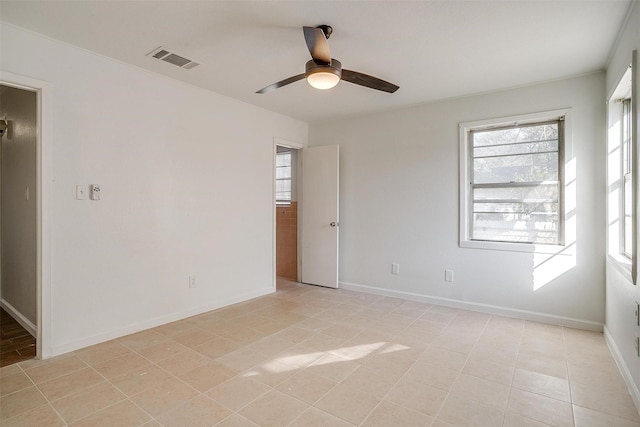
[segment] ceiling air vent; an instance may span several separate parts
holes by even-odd
[[[163,47],[158,47],[158,48],[149,53],[147,56],[151,56],[155,58],[169,63],[185,69],[191,69],[199,65],[199,64],[191,60],[184,57],[171,52]]]

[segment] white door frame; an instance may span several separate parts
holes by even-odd
[[[37,240],[36,281],[37,317],[36,358],[43,359],[49,358],[52,354],[51,307],[51,200],[52,166],[52,108],[51,85],[46,82],[0,70],[0,83],[5,85],[36,92],[37,96],[37,122],[36,175],[37,188],[36,195],[37,211],[36,228]]]
[[[276,200],[275,194],[276,190],[275,185],[275,164],[276,160],[277,146],[282,146],[300,150],[307,147],[303,144],[291,141],[278,137],[274,137],[273,140],[272,167],[272,197],[271,197],[273,205],[272,212],[272,252],[273,256],[272,263],[272,287],[275,292],[276,288],[276,283],[277,279],[276,274],[276,263],[277,259],[276,246],[276,223],[277,219]],[[298,192],[298,230],[300,230],[300,206],[303,202],[300,190]],[[297,250],[297,265],[300,266],[300,252]],[[300,248],[300,234],[299,232],[297,237],[298,241],[298,248]],[[300,278],[300,268],[298,268],[298,282]],[[296,175],[300,176],[300,170]]]

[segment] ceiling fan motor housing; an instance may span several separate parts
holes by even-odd
[[[342,74],[342,66],[341,62],[337,60],[332,58],[331,63],[329,64],[318,64],[313,60],[307,61],[306,66],[305,77],[308,77],[313,74],[318,73],[330,73],[334,74],[340,78]]]

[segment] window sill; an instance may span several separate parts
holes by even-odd
[[[458,243],[461,248],[465,248],[491,250],[507,251],[516,252],[533,253],[556,254],[565,251],[568,247],[568,245],[545,245],[537,244],[519,243],[497,242],[484,241],[466,240],[462,240]]]
[[[630,259],[620,254],[615,254],[609,253],[607,257],[610,262],[609,264],[618,270],[618,272],[622,274],[631,278],[631,273],[632,267]]]

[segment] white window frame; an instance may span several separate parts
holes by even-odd
[[[565,232],[566,214],[562,208],[560,209],[559,244],[541,244],[510,242],[479,241],[471,239],[471,216],[472,204],[470,199],[472,166],[470,158],[470,131],[481,130],[542,122],[560,119],[564,119],[564,142],[559,149],[559,157],[564,164],[571,156],[572,134],[571,109],[557,110],[462,123],[459,126],[460,158],[459,246],[463,248],[485,249],[524,252],[547,253],[557,253],[566,248],[564,238]],[[564,205],[564,188],[567,184],[565,179],[566,175],[562,166],[559,170],[561,207]]]

